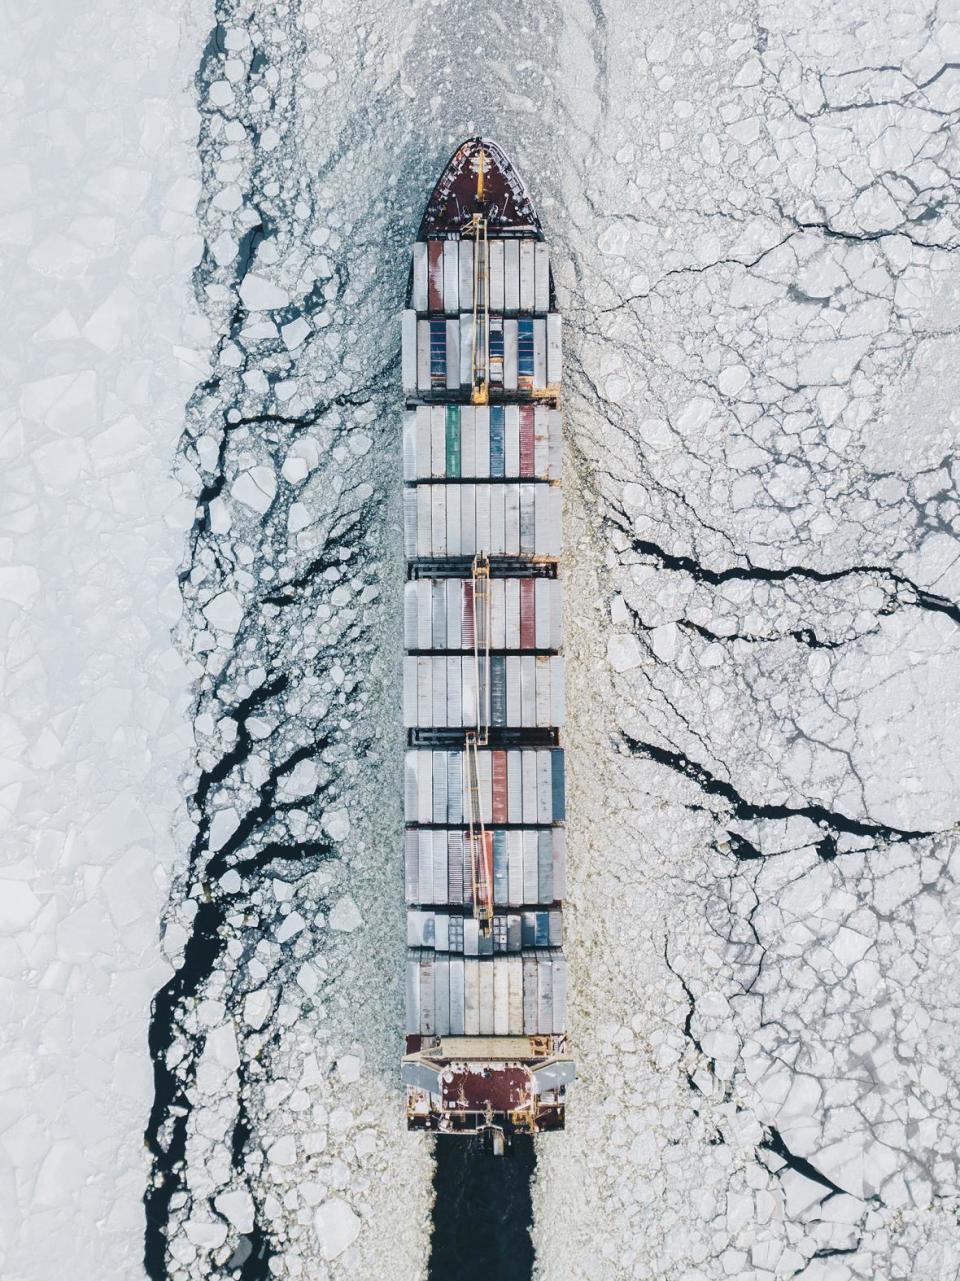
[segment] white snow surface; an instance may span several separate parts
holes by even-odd
[[[957,736],[960,626],[955,463],[960,317],[956,136],[960,17],[925,4],[588,3],[435,6],[223,0],[212,13],[141,6],[122,20],[102,1],[82,11],[19,17],[0,57],[20,128],[8,133],[0,218],[8,298],[0,584],[4,663],[0,812],[9,826],[0,927],[16,1044],[4,1054],[2,1275],[16,1279],[142,1275],[143,1189],[149,1185],[164,1277],[185,1281],[232,1276],[252,1257],[259,1277],[424,1277],[429,1246],[430,1142],[404,1133],[396,1064],[401,1044],[398,311],[422,201],[454,144],[475,131],[499,138],[534,193],[551,246],[567,328],[566,460],[571,1039],[579,1066],[564,1133],[539,1140],[534,1231],[540,1281],[938,1278],[957,1271]],[[176,999],[153,1023],[165,1116],[150,1135],[157,1177],[148,1183],[148,1001],[167,984]]]
[[[170,476],[170,457],[182,427],[183,401],[206,366],[210,335],[194,306],[188,276],[202,249],[194,213],[198,189],[197,118],[190,82],[203,34],[182,4],[138,4],[118,19],[117,6],[94,0],[90,5],[19,6],[6,13],[0,59],[5,104],[0,185],[0,237],[4,302],[0,426],[0,682],[0,821],[3,850],[0,896],[0,970],[3,976],[2,1131],[0,1142],[0,1274],[9,1281],[58,1277],[134,1277],[142,1272],[142,1195],[149,1167],[141,1139],[153,1089],[146,1045],[149,1001],[170,970],[160,951],[157,924],[182,847],[173,827],[184,818],[178,779],[189,758],[187,674],[168,632],[180,609],[175,575],[192,506]]]

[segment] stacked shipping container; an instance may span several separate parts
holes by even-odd
[[[405,793],[405,884],[408,909],[407,1056],[446,1059],[447,1038],[483,1038],[486,1113],[501,1111],[496,1098],[498,1062],[516,1059],[552,1062],[565,1044],[566,963],[561,950],[565,870],[563,753],[558,742],[564,715],[561,590],[557,575],[561,543],[560,318],[554,310],[549,254],[521,184],[497,148],[474,139],[457,152],[432,197],[413,255],[408,308],[403,314],[404,472],[405,617],[404,720],[408,735]],[[492,919],[488,931],[473,910],[476,841],[484,841],[492,869]],[[407,1102],[411,1124],[445,1127],[452,1115],[431,1083],[429,1114]],[[562,1088],[553,1090],[547,1110],[530,1101],[530,1129],[562,1124]],[[481,735],[469,768],[464,732]],[[470,218],[463,174],[478,185]],[[478,555],[490,572],[481,589],[473,572]],[[480,653],[478,609],[483,594],[485,653]],[[406,1082],[433,1081],[411,1069]]]

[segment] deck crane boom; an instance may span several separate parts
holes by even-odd
[[[493,861],[492,834],[486,831],[481,803],[478,748],[488,746],[491,708],[490,673],[490,562],[486,552],[479,552],[473,559],[471,576],[475,709],[475,729],[466,731],[465,754],[467,771],[469,810],[469,841],[471,856],[474,913],[483,934],[490,932],[493,916]]]
[[[485,177],[486,155],[482,148],[479,152],[475,210],[465,232],[472,232],[474,239],[471,370],[471,400],[474,405],[485,405],[489,403],[489,311],[490,307],[488,222],[485,211]]]

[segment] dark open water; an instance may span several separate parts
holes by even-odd
[[[532,1221],[531,1181],[536,1159],[532,1138],[517,1136],[508,1155],[499,1158],[485,1153],[480,1140],[441,1136],[436,1144],[434,1227],[428,1281],[528,1281],[532,1274],[534,1254],[529,1229]]]

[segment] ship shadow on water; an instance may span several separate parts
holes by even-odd
[[[530,1281],[533,1271],[534,1252],[530,1232],[532,1218],[531,1183],[536,1161],[533,1139],[528,1136],[515,1136],[506,1157],[492,1156],[479,1138],[447,1136],[437,1138],[435,1152],[433,1229],[427,1281]]]

